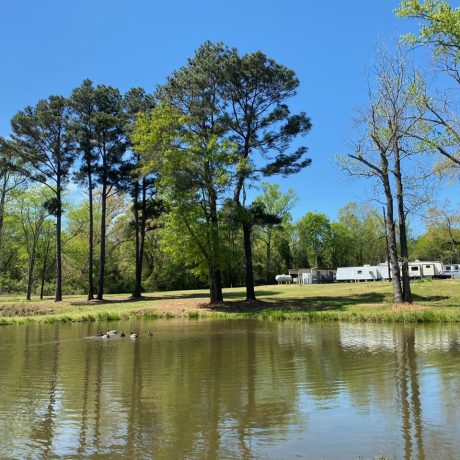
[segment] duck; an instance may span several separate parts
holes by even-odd
[[[108,330],[107,333],[109,334],[113,334],[111,335],[115,334],[118,334],[118,330]]]
[[[97,336],[101,337],[102,336],[104,335],[102,330],[98,330],[97,332]]]
[[[138,338],[138,333],[135,333],[131,332],[130,334],[130,338]]]
[[[147,336],[153,336],[153,333],[149,330],[147,334],[149,335]]]
[[[121,330],[120,337],[124,337],[127,335],[122,331]]]
[[[108,334],[104,334],[100,337],[103,339],[109,339],[110,337],[110,335]]]

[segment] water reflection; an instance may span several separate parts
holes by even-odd
[[[261,323],[253,321],[201,322],[158,321],[153,323],[118,324],[118,329],[154,330],[154,337],[143,336],[139,340],[119,339],[104,341],[92,337],[101,325],[37,325],[3,328],[0,343],[2,359],[0,413],[0,458],[37,457],[88,457],[111,456],[171,458],[372,458],[381,454],[391,458],[420,459],[455,459],[460,446],[460,417],[454,403],[460,396],[460,327],[351,324]]]

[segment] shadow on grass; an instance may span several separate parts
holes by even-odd
[[[413,301],[416,302],[433,302],[438,301],[447,300],[451,297],[447,296],[423,296],[415,294],[412,294]]]
[[[381,304],[386,301],[391,303],[391,295],[383,293],[373,292],[354,294],[343,296],[324,296],[279,298],[279,292],[270,290],[257,290],[257,296],[260,300],[253,302],[244,301],[244,291],[224,293],[225,302],[213,305],[208,304],[209,296],[208,292],[176,294],[171,295],[158,293],[158,295],[143,296],[139,298],[130,297],[115,299],[84,301],[72,301],[68,303],[73,306],[98,305],[105,305],[157,301],[197,299],[202,299],[203,303],[198,307],[220,312],[259,313],[272,310],[299,311],[341,311],[347,306]],[[425,302],[435,302],[449,299],[449,296],[425,296],[413,294],[414,303]]]
[[[286,299],[261,300],[253,302],[240,301],[228,302],[207,306],[210,310],[218,312],[239,313],[249,312],[252,313],[260,313],[269,311],[280,310],[293,312],[306,311],[341,311],[347,306],[366,304],[380,304],[385,301],[385,294],[377,293],[366,293],[346,296],[325,296],[307,297],[293,297]],[[262,297],[262,293],[258,293],[258,296]]]
[[[69,301],[69,305],[75,306],[96,305],[100,304],[105,305],[124,303],[142,302],[149,301],[191,299],[201,299],[205,300],[209,299],[209,292],[197,293],[188,293],[171,295],[167,294],[161,295],[160,291],[158,295],[137,297],[129,297],[116,299],[92,300],[87,300]],[[239,299],[243,300],[245,295],[244,292],[233,292],[229,293],[225,292],[224,297],[227,299]],[[257,297],[267,297],[279,294],[279,292],[265,290],[257,291]]]

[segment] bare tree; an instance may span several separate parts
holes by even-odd
[[[406,60],[400,49],[395,56],[388,55],[385,51],[379,50],[377,56],[377,63],[373,70],[376,81],[375,89],[369,84],[369,105],[365,110],[361,110],[357,125],[361,131],[361,138],[354,146],[355,153],[348,155],[348,162],[344,162],[344,168],[349,174],[378,179],[384,191],[387,211],[386,224],[394,289],[395,303],[412,301],[408,265],[409,259],[406,217],[409,208],[405,205],[406,193],[406,170],[404,166],[411,156],[423,154],[425,146],[416,140],[422,131],[424,111],[417,102],[421,80],[417,72]],[[395,217],[397,213],[400,253],[398,258]],[[412,189],[417,190],[417,181],[412,177]],[[399,262],[401,262],[402,274],[400,273]],[[411,159],[411,168],[415,160]]]

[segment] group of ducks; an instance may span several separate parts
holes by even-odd
[[[102,338],[105,339],[109,339],[112,335],[116,335],[118,334],[118,330],[109,330],[104,334],[102,330],[97,331],[97,336]],[[137,339],[140,335],[138,333],[130,332],[129,337],[133,339]],[[125,337],[128,335],[121,331],[119,335],[121,336],[119,337]],[[148,336],[153,336],[153,333],[149,330],[147,333]]]

